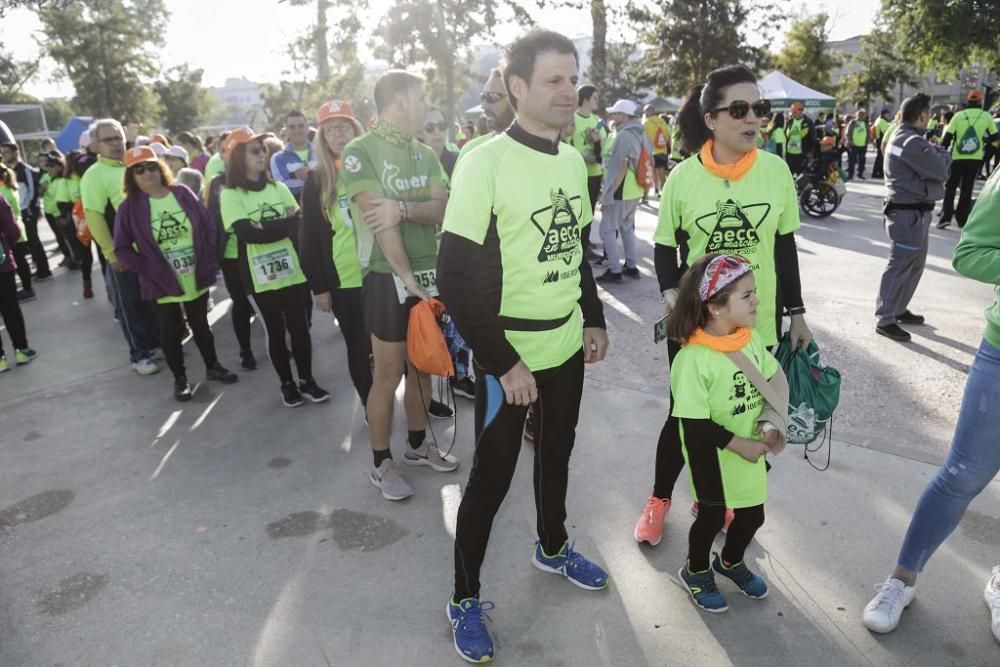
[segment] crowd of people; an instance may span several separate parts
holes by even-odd
[[[411,308],[438,297],[447,309],[442,332],[455,365],[452,390],[475,401],[475,448],[455,527],[454,588],[446,606],[456,651],[467,662],[489,662],[496,653],[483,617],[494,604],[481,598],[481,573],[494,518],[510,487],[523,440],[533,443],[537,534],[531,564],[588,591],[607,588],[609,573],[577,551],[566,529],[566,493],[587,364],[603,361],[609,344],[598,285],[640,278],[634,218],[642,202],[659,198],[653,262],[664,309],[670,371],[670,407],[656,444],[652,489],[633,529],[636,542],[659,545],[677,479],[686,466],[695,498],[687,557],[677,574],[697,608],[718,614],[729,608],[716,574],[753,600],[766,597],[769,585],[743,558],[765,518],[768,461],[785,449],[788,387],[773,353],[786,321],[792,346],[810,345],[795,236],[800,224],[794,176],[826,156],[848,154],[848,175],[862,179],[868,145],[878,148],[873,177],[883,171],[889,191],[885,214],[893,249],[879,298],[877,331],[898,338],[898,322],[923,322],[907,309],[926,256],[926,231],[934,201],[963,189],[955,215],[963,232],[954,261],[960,274],[1000,284],[998,177],[992,177],[973,210],[965,189],[996,154],[996,128],[978,93],[950,117],[933,117],[927,95],[909,97],[891,123],[887,109],[870,125],[862,108],[847,118],[809,117],[799,102],[784,117],[761,98],[754,72],[741,65],[722,67],[691,89],[672,119],[624,98],[604,108],[597,87],[579,84],[579,58],[572,41],[555,32],[535,30],[515,41],[483,84],[481,126],[464,126],[452,144],[445,114],[429,102],[422,76],[390,69],[374,85],[375,119],[366,129],[345,99],[326,102],[310,117],[300,109],[287,112],[281,138],[242,126],[205,142],[191,132],[145,136],[113,119],[97,119],[68,155],[44,145],[37,180],[15,144],[4,144],[0,212],[0,307],[19,365],[34,359],[19,303],[34,298],[32,283],[53,276],[37,230],[43,216],[52,227],[64,267],[81,274],[84,299],[93,298],[93,245],[134,372],[154,376],[161,356],[171,372],[176,401],[193,398],[181,342],[190,331],[210,381],[233,384],[240,376],[221,364],[208,318],[211,287],[223,276],[242,373],[258,368],[250,337],[254,318],[262,324],[282,403],[290,408],[330,399],[313,374],[312,310],[333,313],[344,337],[347,371],[365,412],[373,455],[366,476],[387,501],[414,495],[392,452],[395,391],[403,381],[407,432],[400,463],[448,474],[461,462],[427,436],[428,416],[452,416],[453,407],[434,398],[432,378],[413,363],[407,341]],[[1000,305],[994,306],[969,378],[951,454],[919,503],[896,568],[864,613],[864,625],[877,633],[891,631],[913,597],[916,575],[955,526],[969,503],[1000,470],[1000,455],[987,444],[1000,422]],[[985,593],[1000,641],[1000,572],[995,571]],[[711,552],[719,531],[727,533],[721,553]],[[600,247],[590,240],[598,216]],[[0,347],[0,373],[9,367]]]

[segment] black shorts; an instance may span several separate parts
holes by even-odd
[[[654,168],[663,169],[669,169],[669,156],[666,154],[654,154],[653,157],[654,164]]]
[[[400,304],[392,274],[374,272],[370,272],[363,277],[362,292],[362,306],[365,325],[369,334],[385,342],[406,342],[409,311],[419,300],[414,297],[408,297],[404,304]]]

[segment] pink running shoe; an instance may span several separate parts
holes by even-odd
[[[734,518],[734,510],[730,508],[726,508],[725,512],[724,525],[722,529],[722,533],[726,533]],[[699,506],[698,502],[693,502],[691,508],[691,512],[692,516],[696,517],[698,516]]]
[[[651,495],[648,499],[634,530],[634,538],[638,543],[646,542],[652,546],[658,545],[662,539],[664,519],[671,506],[671,499],[660,499]]]

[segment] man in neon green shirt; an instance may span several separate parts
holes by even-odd
[[[954,115],[944,131],[942,145],[946,148],[951,148],[953,161],[949,178],[945,190],[945,196],[937,228],[945,228],[950,224],[953,214],[959,227],[963,228],[972,208],[972,196],[976,178],[981,168],[986,144],[995,144],[999,137],[996,125],[988,112],[983,109],[983,92],[974,89],[968,94],[966,107]],[[954,203],[956,190],[960,190],[957,208]]]
[[[578,106],[572,122],[574,130],[568,141],[582,156],[587,166],[587,174],[588,190],[593,214],[599,199],[604,176],[602,151],[607,149],[609,136],[605,123],[596,113],[600,103],[600,95],[598,89],[591,84],[580,85],[577,91]],[[588,223],[582,233],[588,259],[599,259],[600,255],[595,252],[591,240],[591,227]]]
[[[81,198],[87,225],[105,263],[105,275],[115,307],[115,313],[129,347],[130,359],[134,371],[141,375],[152,375],[160,369],[153,360],[154,350],[159,347],[159,326],[151,304],[141,299],[137,274],[128,270],[118,262],[114,251],[113,234],[115,214],[124,197],[124,181],[125,167],[122,161],[125,150],[125,135],[121,124],[113,119],[99,119],[90,126],[91,143],[97,147],[99,158],[84,174],[80,183]]]
[[[855,175],[860,180],[864,180],[864,172],[868,143],[870,139],[866,113],[864,109],[858,109],[855,119],[845,125],[845,142],[848,146],[848,162],[847,177],[852,179]]]
[[[884,164],[883,141],[887,134],[891,124],[889,120],[890,110],[884,107],[880,113],[879,117],[872,123],[870,133],[876,149],[876,157],[873,165],[871,174],[872,178],[884,178],[883,168]]]

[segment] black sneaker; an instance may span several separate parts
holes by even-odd
[[[449,406],[439,401],[432,399],[427,413],[432,417],[442,419],[448,419],[454,416],[454,410]]]
[[[604,259],[602,255],[592,248],[588,248],[586,255],[587,261],[592,262],[598,262]]]
[[[463,376],[462,378],[456,379],[451,379],[450,384],[455,394],[470,399],[475,399],[475,383],[470,376]]]
[[[898,323],[916,325],[922,325],[926,322],[924,316],[913,313],[907,310],[896,318]]]
[[[37,282],[43,282],[52,278],[53,274],[49,271],[44,273],[37,273],[37,272],[32,275],[32,279]]]
[[[625,266],[622,272],[625,276],[635,279],[641,278],[641,274],[640,270],[636,267],[630,267]]]
[[[34,290],[29,288],[30,289],[26,289],[18,290],[16,294],[18,302],[22,302],[29,301],[35,299],[36,297]]]
[[[937,230],[938,229],[943,229],[947,228],[950,224],[950,220],[946,220],[942,218],[936,225]]]
[[[595,282],[604,284],[609,283],[621,283],[623,280],[623,276],[622,272],[616,272],[609,270],[603,274],[595,278]]]
[[[180,402],[186,402],[192,400],[193,393],[188,381],[184,376],[180,378],[175,378],[174,383],[174,395],[176,400]]]
[[[876,333],[898,342],[909,342],[911,339],[911,335],[897,324],[895,323],[883,326],[876,326]]]
[[[222,366],[220,363],[216,362],[216,364],[206,370],[206,379],[212,381],[217,381],[226,384],[231,384],[237,382],[239,378],[238,375]]]
[[[320,403],[330,399],[330,393],[318,386],[313,378],[299,382],[298,388],[301,395],[314,403]]]
[[[258,366],[252,350],[244,350],[240,352],[241,366],[244,370],[256,370]]]
[[[290,382],[281,384],[281,391],[283,404],[287,407],[293,408],[298,407],[304,404],[303,398],[299,390],[293,382]]]

